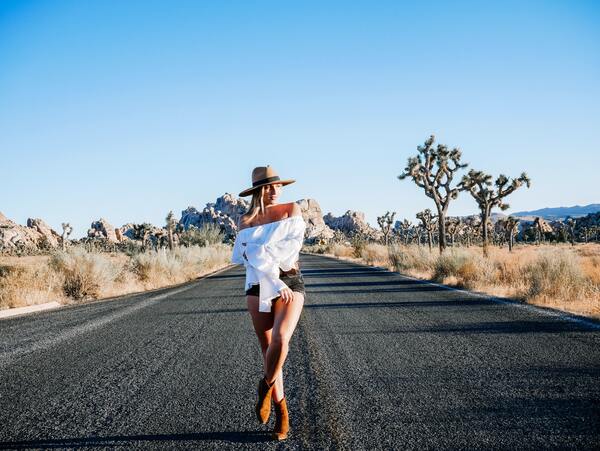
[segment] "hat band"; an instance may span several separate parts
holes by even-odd
[[[281,177],[277,176],[272,176],[274,177],[270,177],[259,180],[255,182],[253,182],[252,186],[255,187],[262,184],[267,183],[274,181],[279,181]]]

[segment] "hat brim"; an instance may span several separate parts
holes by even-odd
[[[247,189],[239,193],[239,197],[244,197],[249,195],[251,194],[256,190],[263,186],[273,184],[282,184],[283,186],[288,185],[295,182],[297,180],[291,179],[287,179],[289,180],[281,180],[270,182],[264,183]]]

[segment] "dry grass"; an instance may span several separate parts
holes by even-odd
[[[0,257],[0,309],[30,305],[53,301],[69,303],[115,296],[157,288],[188,281],[229,264],[231,256],[231,246],[217,244],[206,247],[193,246],[177,248],[172,251],[165,250],[151,251],[131,257],[121,253],[106,253],[88,252],[81,248],[72,248],[67,252],[57,252],[51,256],[15,257]]]
[[[505,248],[490,248],[488,257],[484,257],[480,247],[448,249],[441,257],[436,250],[430,253],[426,247],[397,245],[386,247],[376,244],[368,244],[362,249],[361,261],[367,264],[380,266],[419,278],[487,293],[492,295],[516,298],[534,304],[552,307],[578,314],[600,318],[600,244],[517,246],[511,253]],[[326,254],[338,255],[351,254],[354,249],[347,245],[347,252],[336,247],[336,254],[324,250]]]
[[[54,300],[65,301],[61,288],[62,278],[48,266],[48,256],[29,256],[27,257],[17,257],[1,258],[0,263],[0,309],[38,304]]]
[[[354,255],[354,250],[352,247],[339,244],[335,243],[328,247],[327,251],[337,257],[353,257]]]
[[[203,271],[208,272],[216,268],[227,265],[230,260],[230,247],[222,244],[218,244],[213,246],[205,247],[194,246],[177,248],[172,251],[164,249],[142,253],[133,257],[131,263],[132,271],[144,285],[145,289],[149,289],[190,280]]]
[[[368,264],[375,266],[383,266],[387,267],[390,263],[389,253],[387,247],[381,244],[370,243],[366,245],[360,249],[360,258]]]
[[[57,252],[51,258],[49,264],[50,268],[58,275],[62,278],[62,285],[63,291],[67,298],[77,300],[101,297],[103,288],[112,285],[124,269],[122,266],[114,264],[108,256],[104,254],[88,252],[82,248],[76,247],[66,252]]]

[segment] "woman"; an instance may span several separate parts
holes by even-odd
[[[281,180],[272,167],[256,167],[252,173],[252,186],[240,193],[240,197],[252,195],[251,207],[240,219],[232,259],[233,263],[243,263],[246,268],[246,285],[247,305],[262,351],[264,367],[264,375],[258,385],[258,400],[255,407],[258,419],[263,425],[268,422],[273,401],[276,418],[273,437],[279,441],[288,437],[289,421],[282,374],[282,368],[288,352],[290,339],[298,322],[304,302],[304,281],[298,263],[299,251],[302,245],[306,224],[302,218],[299,204],[293,203],[277,204],[283,186],[292,183],[296,180]]]

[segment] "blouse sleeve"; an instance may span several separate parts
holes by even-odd
[[[242,245],[242,239],[240,238],[240,234],[238,233],[235,240],[232,253],[231,262],[237,264],[244,264],[244,261],[243,254],[245,246]]]

